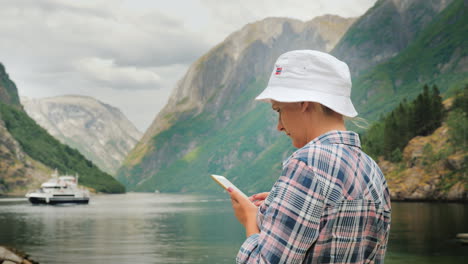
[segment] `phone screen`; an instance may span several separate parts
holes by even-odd
[[[214,180],[225,189],[227,190],[230,187],[239,192],[243,195],[246,196],[243,192],[238,189],[235,185],[223,176],[217,175],[211,175],[211,176],[213,179]]]

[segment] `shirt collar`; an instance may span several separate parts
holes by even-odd
[[[321,135],[313,140],[307,144],[307,146],[311,145],[322,144],[343,144],[353,146],[360,148],[361,148],[361,144],[360,142],[359,135],[356,133],[352,131],[343,131],[333,130]]]
[[[358,134],[352,131],[343,131],[333,130],[319,136],[311,141],[302,148],[297,150],[283,162],[283,166],[288,163],[290,159],[296,157],[301,150],[312,147],[314,145],[344,144],[356,147],[361,148],[360,138]]]

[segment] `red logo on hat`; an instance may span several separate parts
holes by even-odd
[[[275,72],[276,75],[280,75],[282,71],[282,67],[276,67],[276,74]]]

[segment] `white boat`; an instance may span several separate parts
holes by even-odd
[[[26,198],[33,204],[49,204],[72,203],[82,203],[86,204],[89,203],[90,195],[88,190],[84,188],[78,186],[78,176],[74,177],[69,175],[58,176],[56,171],[52,176],[52,178],[42,184],[40,189],[30,192],[26,193]]]

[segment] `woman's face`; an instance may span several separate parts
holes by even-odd
[[[307,127],[305,125],[304,111],[302,109],[302,103],[285,103],[273,101],[272,104],[272,109],[278,112],[279,117],[278,118],[277,130],[282,131],[288,136],[292,139],[292,143],[296,148],[300,148],[308,143],[307,131]]]

